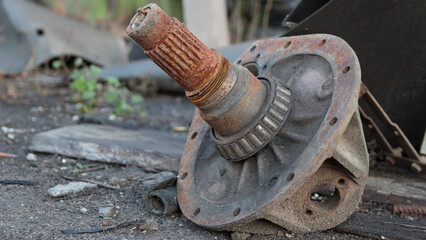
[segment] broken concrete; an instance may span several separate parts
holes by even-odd
[[[34,135],[28,148],[32,151],[50,153],[55,153],[71,157],[109,163],[115,163],[125,165],[136,165],[147,171],[177,171],[185,143],[186,139],[186,133],[171,132],[162,132],[149,129],[133,130],[128,130],[107,126],[88,124],[83,124],[64,127]]]
[[[98,185],[84,182],[72,182],[65,185],[60,184],[53,187],[48,190],[48,195],[51,197],[61,197],[77,193],[84,191],[94,189],[98,187],[96,186]]]

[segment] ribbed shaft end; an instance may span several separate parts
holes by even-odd
[[[219,61],[217,53],[206,46],[197,38],[181,23],[176,19],[169,16],[155,4],[148,4],[147,6],[140,8],[131,21],[127,29],[129,36],[133,38],[141,47],[145,49],[145,54],[181,85],[188,92],[200,91],[207,86],[212,77],[215,75],[219,66]]]

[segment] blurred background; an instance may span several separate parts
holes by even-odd
[[[125,30],[129,20],[134,14],[136,9],[152,2],[156,3],[171,16],[173,16],[185,23],[191,28],[198,29],[210,26],[215,22],[222,24],[222,37],[232,43],[264,37],[282,34],[281,29],[281,24],[284,18],[301,0],[218,0],[214,1],[204,0],[155,0],[151,1],[143,0],[128,0],[124,1],[112,0],[93,0],[89,1],[79,0],[35,0],[33,1],[52,9],[55,13],[88,23],[91,25],[101,29],[106,30],[123,37],[127,36]],[[195,20],[196,16],[191,15],[198,15],[198,21]]]

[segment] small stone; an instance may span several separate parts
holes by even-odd
[[[82,214],[86,214],[88,211],[88,209],[84,207],[82,207],[79,209]]]
[[[37,156],[36,155],[32,153],[28,153],[26,157],[27,160],[30,161],[37,161]]]
[[[115,117],[117,116],[113,114],[108,116],[108,120],[113,121],[114,121],[118,118]]]
[[[10,133],[8,135],[7,133],[7,137],[11,140],[14,140],[15,139],[15,135]]]
[[[108,221],[104,221],[102,224],[102,226],[110,226],[110,223]]]
[[[14,133],[15,131],[15,129],[13,128],[8,128],[4,126],[3,126],[0,128],[3,133]]]
[[[1,128],[0,128],[3,133],[8,133],[9,131],[7,130],[10,130],[6,127],[5,126],[1,126]]]
[[[99,207],[99,211],[98,212],[99,216],[104,218],[107,219],[113,218],[117,216],[119,213],[119,212],[116,207],[115,207],[111,204],[107,204],[109,205]]]
[[[144,220],[139,222],[138,226],[141,231],[157,231],[159,228],[158,223],[156,221],[152,220]]]
[[[314,193],[312,194],[311,195],[311,200],[315,200],[314,201],[318,199],[319,198],[319,194],[318,193]]]
[[[125,178],[121,178],[113,177],[108,181],[110,185],[123,187],[127,181]]]
[[[234,240],[244,240],[252,236],[250,235],[252,234],[240,232],[232,232],[231,235],[231,239]]]
[[[76,122],[79,121],[80,118],[79,115],[75,115],[72,117],[72,121]]]
[[[48,191],[49,196],[54,197],[60,197],[72,194],[81,192],[87,190],[93,189],[97,187],[97,185],[95,184],[83,182],[72,182],[65,185],[60,184],[55,186],[55,187],[50,188]]]

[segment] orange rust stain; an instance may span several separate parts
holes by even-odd
[[[241,122],[235,119],[228,117],[224,117],[223,120],[224,120],[224,124],[225,126],[234,127],[238,126]]]

